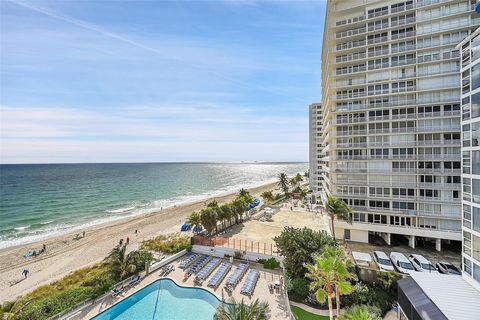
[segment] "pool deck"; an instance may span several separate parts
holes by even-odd
[[[246,278],[245,275],[230,296],[226,290],[223,290],[223,297],[226,302],[231,302],[233,298],[237,302],[243,299],[247,304],[257,299],[264,302],[268,302],[271,312],[271,319],[289,319],[289,310],[287,310],[287,305],[286,298],[283,292],[278,292],[270,293],[268,286],[269,283],[279,282],[282,275],[281,270],[271,270],[263,269],[262,265],[257,263],[250,263],[249,269],[256,269],[260,271],[260,277],[257,283],[253,296],[250,298],[240,293],[241,288]],[[71,319],[90,319],[125,298],[135,293],[156,280],[160,279],[159,275],[160,271],[155,271],[150,274],[138,284],[116,297],[109,295],[105,298],[88,307]],[[173,280],[179,285],[186,287],[190,287],[203,288],[214,294],[220,301],[222,298],[222,292],[227,278],[241,261],[235,260],[232,268],[227,274],[220,286],[216,289],[207,286],[208,280],[212,277],[216,270],[206,279],[201,286],[194,284],[194,277],[193,275],[184,282],[184,270],[180,269],[178,265],[182,258],[172,262],[176,269],[166,277]]]

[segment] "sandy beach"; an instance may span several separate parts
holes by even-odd
[[[100,225],[85,229],[86,234],[85,238],[75,239],[77,232],[47,239],[43,241],[6,249],[0,251],[0,302],[12,300],[19,296],[29,292],[41,285],[47,284],[66,275],[75,270],[101,261],[114,246],[118,244],[119,239],[129,237],[131,242],[130,249],[136,249],[142,241],[162,233],[178,232],[186,217],[193,211],[201,209],[204,205],[205,200],[193,203],[174,207],[157,212]],[[276,188],[275,182],[250,189],[251,194],[258,197],[263,191],[271,190]],[[29,251],[41,249],[44,243],[47,248],[46,252],[34,258],[24,259],[23,255]],[[209,199],[214,199],[221,203],[229,201],[235,197],[236,193],[226,195]],[[22,276],[22,272],[27,267],[31,273],[27,279]],[[138,229],[138,235],[133,234]]]

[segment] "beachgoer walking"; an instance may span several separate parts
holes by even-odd
[[[25,279],[28,277],[29,271],[28,269],[24,269],[22,272],[22,276],[23,274]]]
[[[128,245],[130,240],[128,236],[126,239],[126,245]]]
[[[46,244],[43,244],[42,248],[43,252],[46,252]]]
[[[87,232],[83,231],[83,239],[85,237],[86,233]]]
[[[138,236],[138,229],[135,230],[135,235]]]
[[[122,237],[119,241],[119,246],[121,246],[122,245],[124,240],[123,239]]]

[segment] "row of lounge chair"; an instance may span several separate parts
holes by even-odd
[[[222,259],[218,258],[214,258],[208,262],[197,274],[195,280],[196,283],[201,284],[220,264]]]
[[[216,289],[220,284],[223,280],[230,269],[231,269],[232,265],[230,262],[223,262],[220,266],[219,268],[208,282],[208,286],[212,287]]]
[[[254,269],[251,269],[248,274],[244,283],[241,289],[240,293],[249,296],[247,297],[251,297],[255,289],[256,285],[256,284],[259,278],[259,271]]]
[[[201,255],[199,254],[193,253],[195,254],[192,254],[187,257],[180,262],[179,265],[180,268],[185,269],[187,268],[195,262]]]
[[[241,280],[248,268],[248,263],[240,263],[236,268],[232,274],[227,278],[226,285],[226,289],[230,291],[232,291]]]
[[[197,274],[212,258],[211,256],[203,255],[201,255],[199,259],[195,261],[195,262],[190,269],[189,273],[192,274]]]

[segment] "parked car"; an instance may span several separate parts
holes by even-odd
[[[418,254],[410,254],[409,256],[409,260],[412,264],[416,271],[425,272],[438,273],[437,269],[432,265],[432,263],[423,256]]]
[[[395,270],[392,264],[392,263],[386,253],[382,251],[374,251],[373,255],[374,259],[378,266],[381,271],[393,271]]]
[[[407,259],[405,255],[399,252],[391,252],[390,255],[390,259],[395,267],[400,273],[409,274],[410,274],[416,271],[415,270],[411,262]]]
[[[447,262],[440,262],[436,264],[437,271],[443,274],[448,274],[461,275],[461,273],[459,269],[452,264]]]

